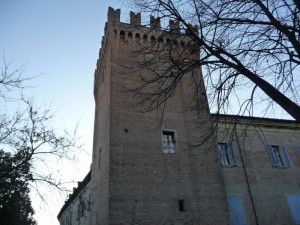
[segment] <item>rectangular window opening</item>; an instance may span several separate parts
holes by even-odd
[[[275,145],[272,145],[271,147],[274,155],[275,157],[276,162],[278,166],[283,166],[283,161],[281,155],[280,156],[279,146]]]
[[[223,164],[221,165],[230,165],[229,158],[228,147],[227,143],[219,143],[218,146],[219,144],[219,148],[220,148],[223,155]]]
[[[273,167],[289,167],[290,165],[290,160],[286,149],[283,145],[277,146],[279,145],[269,145],[268,148],[268,150],[271,162]]]
[[[183,212],[184,210],[185,212],[184,205],[184,200],[178,200],[179,211]]]
[[[290,209],[294,220],[295,224],[300,224],[300,195],[287,195],[287,198]]]
[[[162,139],[163,143],[163,152],[166,153],[173,153],[177,152],[175,150],[175,142],[176,144],[175,137],[175,132],[173,131],[163,131],[163,135]]]
[[[243,202],[240,196],[241,195],[228,195],[227,197],[229,208],[229,212],[231,223],[233,225],[246,225],[248,224],[246,214],[244,209]]]
[[[80,220],[81,206],[80,202],[77,207],[77,220]]]
[[[220,165],[225,167],[232,166],[236,166],[237,164],[237,162],[234,149],[232,143],[228,144],[229,143],[218,143],[217,147],[219,158]]]
[[[101,155],[101,147],[99,151],[98,165],[98,169],[100,169],[100,165]]]

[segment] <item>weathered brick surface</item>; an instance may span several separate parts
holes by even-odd
[[[180,83],[177,90],[167,103],[163,117],[160,110],[146,113],[136,112],[131,93],[125,92],[123,87],[132,87],[136,85],[132,70],[141,59],[141,55],[133,54],[133,50],[137,49],[136,42],[128,37],[128,31],[132,32],[133,39],[139,31],[141,38],[147,30],[141,31],[130,25],[119,23],[117,18],[111,11],[106,28],[101,55],[95,75],[95,99],[96,103],[94,145],[92,171],[93,169],[92,184],[93,199],[91,224],[141,224],[145,225],[162,224],[228,224],[229,219],[226,199],[226,195],[221,172],[215,152],[208,149],[215,149],[214,136],[204,144],[194,149],[189,149],[191,144],[196,144],[200,137],[211,129],[211,123],[204,124],[199,128],[198,121],[188,109],[194,94],[194,86],[190,75]],[[171,129],[176,131],[177,140],[176,145],[176,154],[163,154],[162,149],[162,129]],[[209,116],[205,93],[201,99],[203,109],[199,118],[205,118]],[[184,200],[184,212],[179,211],[178,200]],[[120,39],[123,30],[125,34],[125,40]],[[201,76],[199,70],[194,70],[193,73]]]
[[[242,155],[245,160],[245,168],[249,183],[250,191],[253,198],[253,202],[259,224],[294,224],[291,212],[287,200],[286,195],[291,194],[300,194],[300,158],[296,151],[297,146],[300,146],[300,124],[281,121],[264,121],[266,122],[252,120],[250,123],[253,125],[238,125],[237,130],[237,137],[234,136],[233,142],[238,164],[237,167],[226,168],[222,168],[222,172],[227,194],[239,194],[243,200],[246,211],[246,215],[250,224],[256,224],[253,211],[252,203],[250,200],[250,195],[246,180],[246,176],[242,164]],[[283,168],[272,167],[266,147],[268,145],[284,145],[288,152],[291,162],[291,167]],[[226,132],[227,128],[229,127],[227,122],[226,128],[224,124],[218,133],[218,140],[227,141],[222,138]],[[244,135],[246,127],[248,132]],[[250,122],[245,118],[243,121]]]
[[[295,149],[299,145],[300,125],[296,123],[270,120],[251,120],[250,126],[242,122],[237,128],[237,136],[233,135],[233,143],[238,163],[236,167],[220,168],[216,148],[216,138],[213,134],[204,144],[192,148],[212,127],[211,121],[201,124],[199,118],[204,120],[210,117],[204,87],[200,91],[200,113],[197,118],[190,109],[196,88],[189,75],[182,80],[173,96],[169,99],[162,115],[160,107],[157,111],[142,113],[136,109],[142,109],[144,105],[136,105],[132,93],[125,91],[124,87],[129,88],[136,87],[139,82],[135,70],[145,57],[152,57],[137,51],[141,45],[146,46],[151,35],[156,36],[161,31],[135,27],[131,24],[120,23],[119,12],[110,9],[104,37],[95,75],[95,100],[96,104],[94,142],[91,185],[93,194],[90,224],[99,225],[141,224],[145,225],[162,224],[170,225],[175,224],[230,224],[226,195],[240,195],[245,209],[248,224],[256,224],[255,213],[259,224],[294,224],[286,196],[290,194],[300,194],[300,158]],[[272,168],[266,148],[266,144],[277,145],[285,145],[291,160],[291,168]],[[162,129],[176,130],[176,154],[163,154],[162,149]],[[221,120],[217,136],[219,142],[231,142],[228,137],[223,137],[229,124]],[[178,200],[184,200],[184,212],[179,211]],[[132,15],[132,23],[139,24],[139,16]],[[201,77],[200,70],[193,70],[193,74]],[[148,41],[142,38],[147,33]]]

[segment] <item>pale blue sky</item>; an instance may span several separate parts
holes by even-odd
[[[34,96],[34,100],[37,105],[47,105],[52,104],[52,108],[56,112],[55,127],[73,129],[79,120],[79,132],[86,144],[85,149],[90,155],[82,155],[75,171],[64,169],[67,173],[67,177],[71,180],[82,180],[89,169],[91,161],[93,126],[94,114],[93,81],[94,72],[106,20],[108,7],[121,8],[124,15],[128,13],[129,18],[129,10],[126,10],[126,1],[122,0],[118,1],[91,0],[87,1],[79,0],[0,0],[0,49],[4,54],[7,62],[14,62],[10,68],[14,69],[26,63],[25,76],[42,75],[31,82],[34,87],[25,92],[30,96]],[[36,217],[39,223],[45,225],[54,225],[58,224],[56,217],[63,204],[64,198],[49,192],[49,206],[44,206],[35,199],[34,204],[36,212]]]

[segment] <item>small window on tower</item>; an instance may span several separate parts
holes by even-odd
[[[98,164],[98,169],[100,169],[100,165],[101,157],[101,148],[100,148],[99,152],[98,155],[99,153]]]
[[[178,200],[179,210],[180,211],[182,212],[185,211],[184,206],[184,200]]]
[[[140,40],[140,34],[138,33],[136,33],[135,38],[135,39],[138,43]]]
[[[163,152],[164,153],[173,153],[177,152],[175,150],[175,142],[176,144],[175,137],[175,132],[173,131],[165,131],[164,129],[162,136]]]
[[[80,202],[77,206],[77,220],[80,220],[81,207],[81,203]]]
[[[122,31],[120,31],[120,39],[123,39],[124,41],[125,37],[125,33],[122,29]]]

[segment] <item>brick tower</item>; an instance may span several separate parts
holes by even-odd
[[[173,224],[228,224],[229,219],[224,186],[216,152],[214,136],[198,147],[190,148],[195,142],[212,128],[210,123],[200,126],[197,118],[210,118],[205,91],[201,95],[200,103],[202,108],[200,115],[196,116],[189,109],[195,93],[195,88],[191,77],[202,77],[200,69],[191,71],[192,76],[186,76],[179,84],[176,90],[165,106],[163,115],[157,111],[143,112],[135,110],[132,98],[132,93],[125,91],[124,87],[135,87],[135,79],[131,75],[139,63],[147,56],[141,52],[137,54],[138,47],[147,45],[151,41],[156,41],[161,31],[159,27],[159,21],[151,17],[152,23],[149,28],[141,26],[141,14],[130,13],[130,24],[120,22],[120,10],[109,9],[105,31],[95,73],[94,94],[96,104],[94,130],[94,138],[91,185],[93,194],[92,198],[90,224],[99,225],[136,224],[140,225]],[[178,26],[178,24],[171,22],[170,27]],[[167,44],[166,40],[160,40],[163,44]],[[152,25],[156,25],[156,29],[151,29]]]

